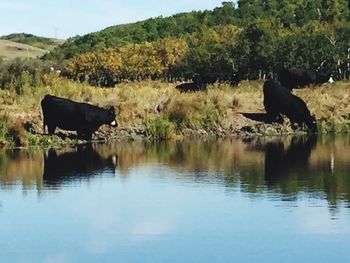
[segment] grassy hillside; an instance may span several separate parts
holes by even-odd
[[[44,57],[48,59],[55,59],[60,61],[64,59],[68,59],[77,54],[83,53],[103,48],[116,47],[120,47],[130,43],[135,43],[150,42],[169,37],[184,37],[192,33],[197,32],[204,27],[210,27],[221,26],[229,24],[240,24],[240,20],[235,16],[236,11],[232,2],[223,2],[223,6],[213,10],[199,11],[194,11],[186,13],[180,13],[172,16],[151,18],[146,20],[133,23],[110,26],[100,31],[91,33],[81,36],[77,36],[69,39],[62,45],[56,48]]]
[[[11,61],[17,58],[23,59],[34,58],[42,56],[48,52],[48,51],[43,49],[24,44],[18,43],[12,41],[6,40],[0,40],[0,58],[1,60],[6,62]]]
[[[4,40],[8,40],[19,43],[28,45],[42,49],[49,50],[51,50],[65,41],[63,40],[56,39],[52,38],[49,38],[37,36],[31,34],[23,33],[14,33],[9,35],[3,36],[1,36],[0,39]]]
[[[296,28],[300,28],[312,22],[318,22],[324,26],[333,25],[339,28],[339,22],[344,22],[348,20],[350,15],[349,12],[348,1],[344,0],[335,1],[324,1],[318,0],[312,1],[306,0],[292,1],[288,0],[272,1],[254,1],[241,0],[237,1],[223,1],[222,5],[212,10],[198,11],[177,14],[167,17],[161,17],[152,18],[134,23],[112,26],[100,31],[87,34],[83,36],[79,36],[69,39],[62,45],[46,56],[48,58],[61,60],[70,58],[77,54],[88,52],[101,48],[118,47],[131,43],[152,42],[167,37],[183,38],[195,32],[199,32],[203,27],[214,28],[218,26],[224,26],[229,24],[244,28],[257,21],[265,20],[270,22],[268,32],[277,30],[284,34],[289,30],[293,33]],[[259,38],[260,32],[251,32]]]

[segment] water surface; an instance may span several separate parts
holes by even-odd
[[[255,139],[250,141],[234,140],[208,141],[189,141],[165,144],[149,144],[141,142],[92,145],[70,149],[48,150],[1,150],[0,158],[0,262],[192,262],[350,262],[348,247],[350,243],[350,137],[343,136],[318,139],[312,137]]]

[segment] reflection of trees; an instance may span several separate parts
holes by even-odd
[[[262,163],[262,154],[258,152],[252,152],[248,154],[244,154],[248,146],[240,140],[217,140],[209,141],[194,140],[190,141],[180,141],[169,143],[147,143],[143,142],[125,143],[119,143],[111,147],[110,151],[114,154],[118,155],[118,171],[126,176],[130,168],[150,164],[157,164],[159,163],[167,165],[173,169],[180,170],[184,169],[191,172],[214,171],[220,170],[225,171],[229,171],[238,164],[247,162],[252,163],[260,158]]]
[[[42,175],[43,163],[41,151],[35,150],[21,151],[23,150],[15,149],[11,150],[7,149],[3,149],[0,153],[0,187],[4,188],[12,188],[17,184],[21,184],[25,190],[29,189],[35,184],[39,192],[42,188]]]
[[[279,140],[263,144],[258,144],[253,147],[265,151],[265,166],[264,173],[265,185],[271,191],[282,194],[283,198],[295,199],[300,192],[304,192],[312,196],[321,198],[324,194],[331,207],[336,207],[340,199],[350,202],[350,186],[349,167],[349,159],[350,149],[349,144],[341,140],[335,141],[335,138],[328,140],[319,142],[316,149],[316,136],[309,136],[307,137],[293,137],[287,145],[285,141]],[[247,184],[256,184],[253,180]],[[343,154],[347,154],[346,158]],[[338,161],[338,156],[341,161]]]
[[[44,173],[44,184],[50,186],[82,179],[86,180],[92,176],[102,173],[106,169],[112,171],[116,168],[120,176],[127,177],[133,167],[152,165],[165,165],[176,172],[176,179],[193,180],[200,183],[204,176],[206,182],[210,181],[224,185],[229,189],[237,190],[249,193],[263,193],[272,194],[288,200],[296,199],[301,192],[319,198],[326,198],[331,206],[338,206],[339,200],[350,201],[350,165],[349,161],[350,151],[350,142],[349,137],[319,138],[316,145],[316,137],[303,137],[273,138],[259,138],[247,143],[240,140],[186,141],[166,143],[150,143],[142,142],[106,144],[67,150],[52,150],[46,153],[45,161],[41,151],[6,151],[0,152],[0,187],[9,187],[19,182],[27,189],[36,183],[38,189],[42,188]]]
[[[350,140],[345,140],[339,143],[344,147],[342,150],[337,148],[334,144],[336,138],[329,138],[329,141],[326,143],[331,146],[328,147],[324,162],[319,162],[315,159],[315,168],[318,172],[318,175],[322,181],[320,183],[322,189],[325,193],[328,200],[331,208],[337,206],[339,200],[346,200],[350,203],[350,163],[349,159],[350,155]]]
[[[58,153],[55,149],[50,149],[45,156],[44,161],[44,168],[43,177],[45,185],[56,185],[71,181],[78,181],[83,179],[87,179],[95,175],[101,174],[109,170],[109,174],[114,175],[115,170],[115,166],[117,162],[117,156],[110,156],[107,158],[102,158],[98,152],[93,149],[91,145],[86,146],[80,146],[74,151],[70,151],[62,153]]]

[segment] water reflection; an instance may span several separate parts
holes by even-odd
[[[106,174],[115,176],[115,168],[117,163],[118,157],[117,155],[111,155],[104,158],[90,145],[86,146],[79,146],[77,149],[60,152],[55,149],[51,149],[45,154],[44,161],[44,165],[43,178],[45,185],[58,185],[62,183],[67,183],[71,181],[84,180],[88,179],[93,176]]]
[[[285,180],[289,177],[295,175],[298,177],[302,177],[308,172],[309,166],[309,159],[312,151],[316,146],[317,140],[316,136],[309,136],[305,138],[292,138],[290,143],[286,148],[282,141],[276,142],[272,142],[268,143],[265,147],[265,181],[267,185],[272,185],[277,184],[281,181]]]
[[[315,198],[326,199],[330,206],[337,206],[339,202],[349,203],[350,197],[350,143],[349,136],[341,137],[325,137],[318,139],[314,136],[305,137],[269,138],[258,138],[249,142],[240,140],[190,141],[152,144],[141,142],[94,145],[79,147],[75,149],[51,150],[44,152],[39,150],[25,151],[2,151],[0,155],[0,187],[9,188],[20,185],[24,190],[36,187],[39,193],[43,189],[79,181],[91,180],[97,176],[115,176],[115,171],[119,178],[127,179],[132,176],[133,167],[141,169],[158,166],[167,167],[168,171],[166,175],[168,179],[174,179],[180,182],[190,182],[205,185],[206,183],[223,185],[228,189],[252,194],[256,196],[263,194],[277,196],[283,200],[296,200],[300,194],[306,194]]]

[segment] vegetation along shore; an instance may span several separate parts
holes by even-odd
[[[56,146],[79,143],[73,134],[63,131],[56,132],[59,136],[53,136],[43,135],[43,123],[40,102],[46,93],[100,106],[114,106],[117,112],[118,128],[103,126],[94,134],[93,139],[98,140],[124,140],[142,138],[153,140],[179,139],[192,136],[208,137],[282,135],[280,134],[306,133],[305,129],[293,129],[287,118],[283,125],[263,122],[258,118],[263,118],[265,110],[263,104],[262,81],[242,81],[236,88],[225,84],[208,85],[207,89],[189,93],[181,93],[175,89],[176,84],[157,81],[143,81],[124,83],[112,88],[95,88],[85,83],[76,82],[59,77],[54,72],[42,76],[40,83],[34,85],[29,81],[23,86],[19,95],[15,88],[0,90],[0,115],[2,116],[0,125],[0,144],[10,146],[22,146],[31,145]],[[307,104],[310,110],[316,117],[319,134],[328,133],[350,132],[350,106],[348,102],[350,97],[350,82],[338,82],[334,84],[325,84],[321,86],[295,90],[294,93],[301,97]]]

